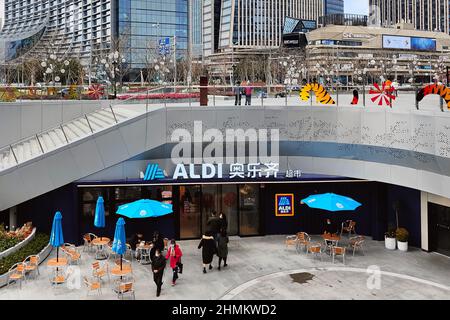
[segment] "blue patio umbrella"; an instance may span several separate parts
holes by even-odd
[[[104,228],[105,226],[105,217],[104,200],[102,196],[99,196],[97,200],[95,213],[94,222],[94,226],[98,228]]]
[[[153,200],[146,199],[142,199],[137,201],[119,206],[119,207],[116,213],[130,218],[143,218],[158,217],[169,214],[173,212],[172,205]]]
[[[112,251],[120,255],[120,265],[122,271],[122,256],[126,251],[127,250],[126,245],[126,240],[125,227],[125,222],[123,218],[119,218],[116,224],[116,226],[113,243],[112,247]]]
[[[59,247],[64,244],[62,225],[61,220],[62,222],[62,215],[58,210],[55,214],[53,221],[51,233],[49,242],[52,246],[57,248],[57,261],[59,261]]]
[[[312,195],[306,198],[301,200],[301,202],[306,204],[312,208],[321,209],[329,211],[353,211],[362,204],[358,202],[349,197],[339,195],[332,193],[326,193],[324,194],[320,194]]]

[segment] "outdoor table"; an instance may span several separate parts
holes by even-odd
[[[49,259],[48,263],[47,261],[47,266],[52,267],[57,267],[55,268],[67,266],[68,262],[66,258],[59,258],[57,262],[57,258],[51,258],[53,259]]]
[[[106,237],[97,237],[99,238],[95,238],[91,243],[96,246],[97,250],[96,251],[96,257],[95,255],[96,260],[103,260],[107,258],[107,255],[104,249],[104,246],[108,244],[110,241],[110,239]]]
[[[139,258],[139,262],[142,264],[149,264],[150,262],[150,251],[153,246],[152,244],[146,244],[144,245],[137,245],[136,248],[136,253],[138,254]]]

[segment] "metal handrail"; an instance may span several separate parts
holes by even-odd
[[[111,105],[111,103],[109,106],[113,115],[116,125],[118,122],[117,118],[113,109]]]
[[[19,164],[18,159],[16,155],[12,146],[13,145],[10,145],[10,149],[12,153],[17,165]]]
[[[84,116],[86,120],[91,131],[91,133],[94,133],[93,129],[87,116],[87,114],[84,114]]]
[[[63,127],[63,125],[60,125],[60,127],[63,133],[67,143],[69,143],[68,137],[67,136]]]
[[[45,152],[43,148],[42,144],[39,138],[38,134],[36,134],[36,138],[40,147],[42,154],[46,153]]]

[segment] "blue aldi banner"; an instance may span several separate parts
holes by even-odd
[[[294,194],[276,194],[275,197],[275,215],[278,216],[294,216]]]

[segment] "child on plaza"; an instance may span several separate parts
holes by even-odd
[[[225,229],[222,229],[220,235],[218,239],[218,245],[217,254],[219,258],[219,261],[218,270],[221,270],[221,264],[222,260],[224,261],[224,265],[222,266],[226,267],[227,265],[228,245],[229,239],[228,237]]]
[[[153,279],[157,287],[157,289],[156,296],[159,297],[161,292],[161,288],[163,283],[163,277],[164,271],[166,264],[166,260],[159,249],[155,249],[155,254],[152,260]]]
[[[214,254],[216,254],[217,250],[216,242],[214,238],[211,234],[211,232],[206,232],[203,236],[201,241],[199,244],[198,249],[202,249],[203,272],[203,273],[207,273],[206,268],[209,264],[209,268],[210,270],[213,268],[211,264],[213,260]]]
[[[169,259],[170,265],[173,271],[172,285],[173,287],[176,283],[177,278],[178,280],[178,273],[179,271],[183,272],[180,270],[182,266],[181,262],[182,252],[178,244],[177,245],[174,239],[172,239],[169,247],[167,252],[166,259]]]

